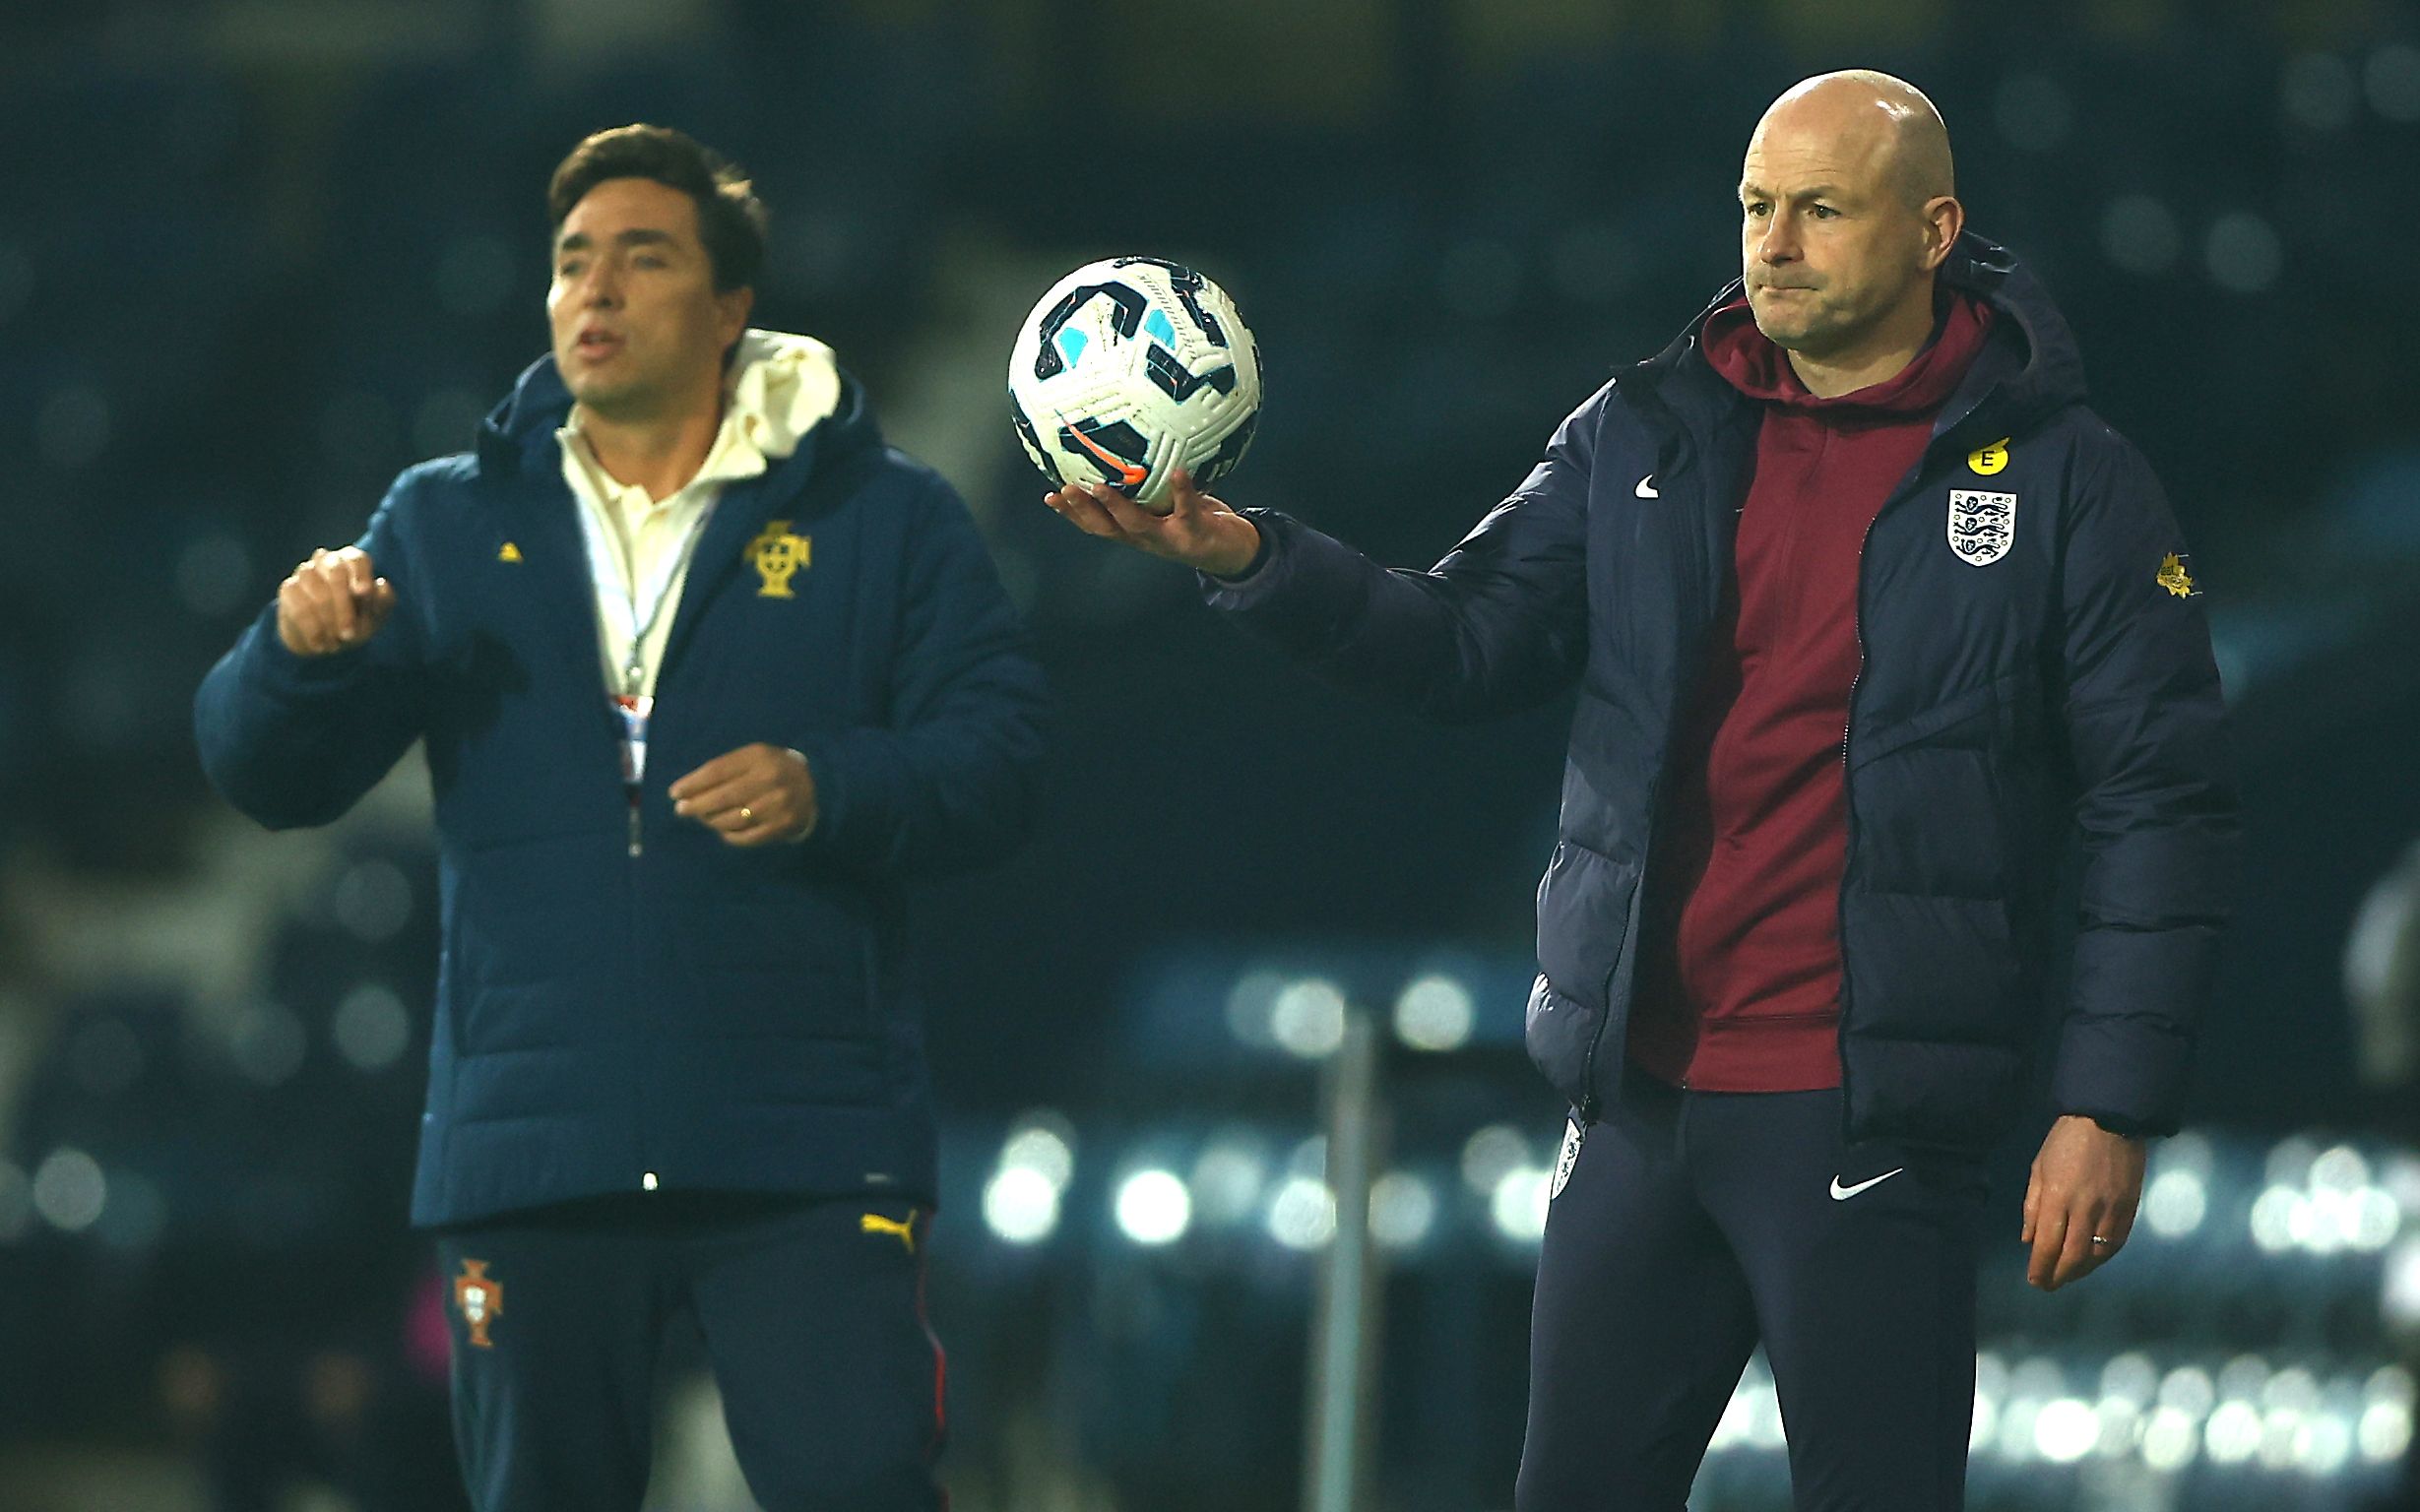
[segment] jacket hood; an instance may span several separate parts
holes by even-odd
[[[725,382],[728,401],[746,426],[749,440],[765,455],[773,471],[782,471],[787,461],[823,467],[882,442],[861,384],[839,367],[829,346],[809,337],[750,329],[736,342]],[[573,402],[550,354],[539,358],[523,371],[510,392],[480,422],[476,446],[482,466],[549,472],[560,465],[555,433],[565,424]]]
[[[2006,248],[1970,231],[1962,234],[1938,275],[1943,285],[1987,303],[1995,313],[1991,337],[1942,416],[1944,427],[1966,413],[1988,409],[1992,426],[2013,434],[2065,407],[2082,402],[2086,396],[2081,357],[2069,325],[2039,281]],[[1737,391],[1710,368],[1702,346],[1708,319],[1746,297],[1743,281],[1735,279],[1713,297],[1673,343],[1632,370],[1632,381],[1641,381],[1685,419],[1696,406],[1737,397]]]

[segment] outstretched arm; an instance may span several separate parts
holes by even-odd
[[[1209,603],[1332,681],[1384,694],[1441,721],[1475,721],[1552,698],[1569,684],[1585,659],[1587,500],[1596,435],[1614,391],[1610,383],[1565,420],[1527,478],[1435,566],[1425,571],[1387,570],[1353,548],[1274,511],[1237,512],[1177,476],[1169,515],[1155,515],[1103,485],[1067,485],[1046,496],[1046,503],[1086,533],[1196,568],[1204,574]]]

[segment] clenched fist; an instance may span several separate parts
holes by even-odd
[[[298,657],[322,657],[365,645],[378,631],[396,603],[395,590],[388,580],[375,576],[371,558],[357,547],[350,546],[335,551],[317,549],[282,583],[278,598],[278,632],[287,649]]]

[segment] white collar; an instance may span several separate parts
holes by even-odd
[[[842,389],[833,349],[814,338],[750,328],[739,338],[725,383],[724,418],[710,451],[690,483],[730,481],[762,474],[772,463],[792,456],[804,435],[837,410]],[[576,419],[568,418],[555,434],[566,450],[581,434]],[[593,463],[592,447],[583,463]]]

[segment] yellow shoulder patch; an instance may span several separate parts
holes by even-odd
[[[1980,475],[1993,475],[2005,470],[2009,460],[2008,444],[2011,437],[2003,437],[1969,454],[1967,464],[1972,472]]]
[[[865,1234],[887,1234],[898,1238],[909,1253],[913,1254],[915,1249],[913,1219],[906,1222],[891,1219],[879,1214],[867,1212],[861,1215],[860,1229]]]
[[[2176,553],[2169,553],[2162,561],[2156,579],[2159,585],[2176,597],[2187,598],[2197,596],[2199,592],[2185,568],[2182,558]]]
[[[496,560],[509,563],[520,563],[525,559],[514,541],[504,541]]]

